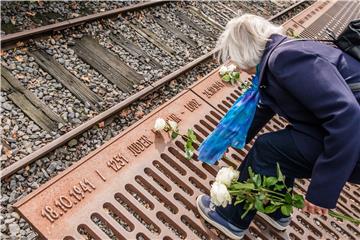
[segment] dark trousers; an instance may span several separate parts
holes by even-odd
[[[279,163],[282,171],[286,178],[286,185],[289,187],[293,187],[294,178],[310,178],[314,163],[304,158],[295,144],[289,128],[287,128],[282,130],[261,135],[257,138],[253,146],[239,168],[240,172],[239,181],[244,181],[248,179],[248,166],[251,166],[254,172],[267,176],[276,176],[276,163]],[[240,216],[244,213],[243,204],[238,204],[237,206],[229,205],[225,208],[221,207],[217,207],[216,210],[220,215],[234,225],[244,229],[248,228],[257,211],[250,211],[243,220]],[[279,210],[269,215],[275,219],[279,219],[286,216],[283,216]]]

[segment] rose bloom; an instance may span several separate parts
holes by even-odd
[[[228,68],[225,66],[221,66],[219,70],[220,75],[224,75],[225,74],[228,72]]]
[[[157,131],[163,130],[166,126],[166,122],[165,120],[161,118],[157,118],[154,125],[154,129]]]
[[[214,182],[212,185],[210,192],[211,200],[216,206],[220,206],[225,207],[229,204],[231,203],[231,196],[227,189],[227,187],[223,184],[222,183]]]
[[[216,182],[221,183],[227,186],[228,187],[231,185],[232,181],[237,181],[239,177],[239,171],[235,170],[231,167],[224,167],[220,169],[216,177]]]
[[[231,72],[235,71],[237,67],[235,66],[237,65],[232,64],[228,66],[227,67],[228,71]]]

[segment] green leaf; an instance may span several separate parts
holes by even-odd
[[[329,215],[333,217],[337,218],[343,221],[346,220],[353,223],[358,225],[359,223],[360,225],[360,219],[357,219],[353,217],[339,213],[332,210],[329,210]]]
[[[222,80],[226,82],[229,82],[231,78],[229,74],[227,72],[226,74],[222,76]]]
[[[254,172],[253,172],[251,167],[249,165],[248,169],[249,177],[252,179],[254,176]]]
[[[255,208],[259,211],[264,211],[264,208],[262,200],[261,200],[257,197],[255,200]]]
[[[256,187],[261,187],[262,180],[261,182],[261,176],[259,174],[255,174],[253,178],[252,179]]]
[[[264,210],[264,213],[272,213],[276,211],[279,207],[274,205],[268,205],[270,206],[266,206]]]
[[[303,196],[298,194],[294,194],[292,198],[293,202],[293,206],[297,208],[302,209],[304,206],[304,198]]]
[[[285,185],[281,184],[276,184],[274,188],[274,191],[280,191],[285,188]]]
[[[268,185],[271,186],[275,185],[278,181],[276,177],[269,177],[268,180]]]
[[[276,177],[265,177],[264,180],[264,186],[267,187],[267,186],[269,187],[275,185],[278,181]]]
[[[244,206],[244,210],[245,209],[247,210],[241,215],[241,219],[243,219],[246,215],[254,206],[254,204],[252,203],[249,204]]]
[[[284,181],[285,179],[285,178],[281,171],[279,163],[277,163],[277,179],[280,181]]]
[[[286,203],[291,204],[292,202],[292,198],[291,194],[287,193],[286,192],[284,199]]]
[[[171,137],[172,139],[176,139],[179,134],[178,131],[172,131],[171,133]]]
[[[273,204],[275,206],[280,206],[284,204],[281,202],[279,202],[271,200],[271,204]]]
[[[233,78],[237,80],[240,79],[240,73],[238,72],[233,72],[232,75]]]
[[[281,213],[286,216],[290,216],[290,215],[292,212],[292,207],[293,206],[289,205],[285,204],[287,205],[282,205],[280,209],[281,209]]]
[[[237,182],[231,185],[232,189],[239,190],[245,189],[246,190],[251,190],[255,188],[255,185],[252,183],[245,183]]]
[[[259,199],[263,201],[264,199],[265,201],[266,195],[263,193],[259,193],[258,196]]]
[[[189,161],[191,159],[194,153],[194,151],[190,149],[185,149],[185,156]]]
[[[188,149],[194,151],[194,148],[192,144],[193,143],[190,139],[190,142],[189,140],[186,142],[185,149]]]
[[[244,201],[246,200],[244,199],[238,199],[240,200],[236,200],[234,204],[235,206],[243,202]]]
[[[194,142],[197,140],[196,135],[195,135],[193,130],[192,129],[188,129],[187,136],[187,137],[193,141]]]

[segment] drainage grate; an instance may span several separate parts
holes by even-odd
[[[293,31],[298,35],[304,38],[321,39],[330,39],[326,33],[326,29],[330,29],[336,34],[334,35],[339,35],[345,28],[351,20],[358,19],[360,18],[360,1],[320,1],[312,5],[304,11],[297,15],[293,20],[304,28],[306,28],[302,31]],[[293,26],[289,26],[290,28],[294,28]]]
[[[69,169],[15,205],[24,217],[40,232],[42,236],[49,239],[69,238],[87,238],[102,239],[111,238],[128,239],[141,236],[146,239],[163,238],[215,238],[214,233],[208,230],[200,220],[194,205],[196,196],[203,192],[209,194],[209,188],[218,168],[225,165],[235,166],[240,162],[233,158],[223,161],[217,166],[208,166],[197,161],[189,161],[184,158],[184,141],[180,140],[172,142],[166,134],[156,134],[151,130],[156,117],[162,117],[172,119],[180,123],[180,129],[183,131],[192,126],[200,139],[204,139],[216,125],[221,115],[213,108],[193,93],[189,91],[182,94],[169,104],[156,111],[145,120],[113,139],[107,144],[86,157]],[[228,154],[237,154],[234,150],[230,150]]]
[[[197,239],[216,239],[218,232],[200,219],[195,206],[195,197],[202,193],[209,193],[210,186],[220,166],[238,166],[250,148],[250,144],[243,150],[228,149],[227,156],[218,165],[210,166],[195,160],[189,161],[184,158],[184,140],[171,141],[165,133],[155,133],[151,130],[156,117],[163,117],[179,122],[181,132],[191,127],[201,142],[212,131],[231,104],[242,93],[239,88],[223,84],[219,78],[216,70],[198,83],[169,103],[155,111],[147,118],[113,139],[37,190],[16,204],[18,210],[44,238],[51,239]],[[321,218],[296,211],[291,226],[286,232],[276,232],[261,219],[257,217],[249,230],[248,236],[263,239],[300,239],[304,238],[313,239],[325,238],[332,239],[340,239],[344,237],[355,239],[360,237],[357,225],[340,222],[332,218]],[[360,189],[347,184],[339,200],[338,211],[358,217]],[[278,117],[273,119],[261,132],[267,132],[282,128],[286,123]],[[309,181],[299,180],[296,186],[298,192],[304,192]]]
[[[210,186],[219,168],[223,166],[238,166],[250,149],[251,143],[241,150],[229,149],[225,157],[215,167],[204,164],[195,159],[190,161],[184,158],[184,140],[171,141],[166,133],[155,133],[151,130],[157,116],[173,120],[179,123],[181,132],[192,127],[200,142],[215,128],[221,118],[241,93],[241,88],[225,84],[218,78],[217,69],[170,102],[156,110],[146,118],[128,129],[20,201],[14,205],[24,218],[46,239],[192,239],[223,239],[219,232],[207,224],[200,218],[195,206],[195,198],[202,193],[209,193]],[[247,239],[350,239],[355,240],[360,238],[360,232],[358,226],[336,220],[330,217],[311,216],[296,209],[293,215],[293,220],[286,232],[277,232],[261,219],[257,217],[252,224],[247,235]],[[360,217],[360,186],[346,184],[338,202],[337,211],[356,217]],[[259,133],[279,130],[287,124],[286,119],[276,116]],[[332,2],[318,2],[315,9],[331,9],[327,12],[335,13]],[[309,182],[305,180],[298,180],[295,187],[296,191],[305,193]],[[301,29],[302,25],[290,20],[284,27]],[[249,78],[247,74],[241,74],[242,79]]]
[[[324,18],[324,13],[333,6],[337,2],[328,0],[326,1],[318,1],[310,6],[306,9],[294,17],[292,19],[303,27],[307,28],[314,22],[320,18]]]

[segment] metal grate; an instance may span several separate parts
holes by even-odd
[[[304,38],[321,39],[330,39],[326,33],[326,29],[330,29],[334,32],[336,36],[340,34],[345,28],[351,20],[358,19],[360,18],[360,1],[326,1],[324,2],[320,1],[316,4],[312,5],[307,9],[292,19],[294,21],[302,26],[305,30],[296,32],[299,36]]]
[[[287,35],[292,36],[299,36],[305,29],[300,25],[291,19],[290,19],[282,25],[285,30]]]
[[[219,232],[207,224],[200,218],[195,206],[195,198],[202,193],[209,193],[210,186],[219,168],[223,166],[238,166],[250,149],[251,143],[241,150],[229,149],[224,159],[214,166],[206,165],[196,160],[197,152],[194,160],[189,161],[184,158],[184,140],[171,141],[166,133],[155,133],[151,130],[157,117],[167,118],[178,122],[182,133],[189,128],[193,128],[200,142],[214,129],[222,117],[241,93],[240,88],[225,84],[220,80],[216,69],[202,80],[192,86],[188,90],[155,111],[143,120],[126,130],[20,201],[14,205],[24,218],[46,239],[199,239],[223,239]],[[245,239],[350,239],[355,240],[360,238],[360,232],[358,226],[329,217],[312,216],[296,210],[293,215],[293,220],[286,232],[277,232],[260,218],[256,217],[250,227]],[[346,184],[338,202],[337,211],[356,217],[360,217],[360,186]],[[283,128],[287,123],[285,119],[276,116],[259,133],[263,133]],[[305,193],[309,182],[305,180],[297,180],[295,191]],[[317,4],[317,9],[331,9],[327,12],[338,13],[332,7]],[[284,27],[293,27],[297,23],[293,21]],[[241,74],[242,79],[249,78],[247,74]],[[341,2],[340,7],[345,3]]]
[[[333,6],[337,2],[328,0],[326,1],[318,1],[313,4],[303,11],[294,17],[292,19],[303,27],[307,28],[314,22],[318,19],[323,17],[325,12]]]
[[[220,166],[238,166],[250,149],[251,143],[243,150],[229,149],[225,158],[215,166],[206,165],[196,160],[189,161],[184,158],[184,140],[171,141],[166,133],[156,134],[151,130],[156,117],[162,117],[178,121],[182,132],[191,127],[201,141],[213,130],[230,105],[240,94],[239,88],[223,84],[219,78],[216,70],[208,76],[172,101],[154,112],[147,118],[115,138],[16,204],[18,210],[45,239],[135,239],[217,239],[218,232],[202,221],[194,205],[196,197],[202,193],[209,193],[210,186]],[[261,218],[256,218],[250,228],[247,236],[251,239],[303,239],[341,239],[345,237],[355,239],[360,238],[358,226],[348,223],[343,223],[331,218],[322,218],[295,211],[291,227],[285,232],[278,232],[270,227]],[[339,201],[338,210],[354,216],[360,216],[359,203],[360,189],[347,184]],[[261,132],[267,132],[282,128],[286,123],[278,117],[273,119]],[[296,191],[304,192],[309,181],[300,180],[296,184]]]

